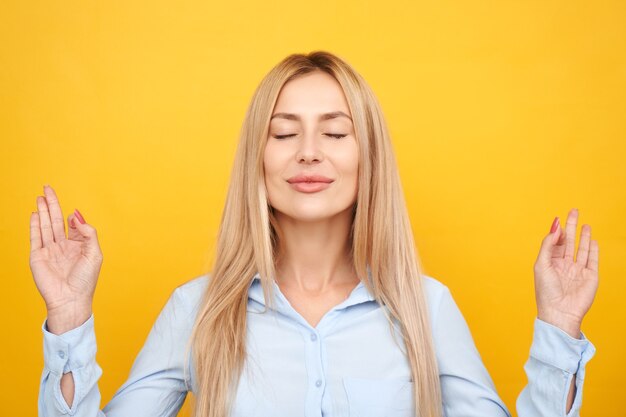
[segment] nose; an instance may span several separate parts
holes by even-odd
[[[309,134],[304,136],[300,142],[299,147],[296,153],[296,159],[298,163],[302,163],[309,164],[323,161],[323,154],[320,148],[316,138],[314,134]]]

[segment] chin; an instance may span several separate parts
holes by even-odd
[[[308,222],[315,222],[327,220],[339,215],[345,214],[348,210],[352,208],[352,205],[342,208],[317,208],[309,206],[305,207],[299,207],[297,208],[291,207],[287,210],[282,210],[279,208],[273,207],[278,216],[284,216],[290,218],[295,221]]]

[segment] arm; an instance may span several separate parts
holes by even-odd
[[[591,239],[591,226],[584,224],[581,229],[579,248],[575,249],[575,238],[579,214],[577,209],[571,209],[568,215],[564,234],[561,230],[558,217],[555,218],[549,234],[544,237],[534,268],[535,282],[535,293],[537,304],[537,319],[535,323],[535,335],[531,349],[531,356],[525,367],[529,382],[528,386],[518,399],[518,408],[522,410],[519,416],[536,415],[540,411],[545,414],[540,415],[578,416],[582,398],[582,387],[585,363],[595,354],[595,349],[580,331],[583,318],[592,305],[598,286],[598,267],[599,253],[598,242]],[[524,401],[529,402],[528,398],[534,398],[539,402],[543,402],[542,407],[525,406]],[[559,395],[563,386],[567,393]],[[528,414],[521,414],[527,410],[535,410]]]
[[[485,366],[475,345],[466,321],[447,287],[442,286],[439,302],[434,314],[433,334],[439,369],[444,415],[446,417],[511,417],[510,413],[498,395],[492,380]]]
[[[103,372],[95,360],[96,346],[93,315],[79,327],[57,336],[48,331],[45,322],[43,327],[44,339],[44,369],[41,379],[39,395],[39,415],[43,417],[63,416],[68,415],[91,417],[159,416],[166,417],[175,416],[184,402],[189,386],[189,371],[184,370],[186,341],[189,336],[193,319],[188,303],[181,290],[177,289],[170,298],[155,322],[143,347],[135,360],[128,378],[104,409],[100,410],[101,398],[97,382]],[[67,396],[62,395],[60,384],[63,373],[72,371],[64,376],[71,375],[75,388],[72,402],[66,401]]]
[[[566,412],[570,411],[574,401],[574,399],[576,392],[576,380],[577,374],[574,374],[573,378],[572,383],[568,392],[568,395],[566,403]]]
[[[43,326],[44,335],[49,334],[60,335],[69,331],[77,328],[87,321],[92,315],[91,305],[84,305],[81,307],[72,304],[73,308],[64,308],[60,314],[55,314],[49,310],[48,316]],[[60,373],[61,377],[61,391],[66,402],[71,406],[74,395],[74,380],[71,370],[64,373]],[[65,359],[67,349],[67,345],[60,345],[57,350],[52,352]],[[44,352],[45,355],[51,356],[51,353]]]
[[[596,292],[598,283],[598,243],[592,240],[590,226],[583,225],[578,253],[574,262],[574,245],[578,211],[572,209],[568,217],[565,235],[561,232],[556,219],[550,234],[545,237],[535,265],[535,284],[538,312],[530,355],[525,367],[528,378],[528,384],[518,397],[517,406],[519,417],[564,417],[577,417],[581,405],[585,363],[593,356],[595,349],[579,330],[583,317],[590,307]],[[477,416],[510,417],[510,413],[499,398],[477,351],[466,323],[448,289],[444,287],[433,315],[433,335],[439,368],[445,417],[472,417]],[[580,334],[582,339],[575,338]]]
[[[100,410],[100,394],[97,383],[102,371],[95,360],[96,344],[91,306],[103,258],[95,228],[89,224],[77,210],[68,217],[69,230],[66,234],[62,211],[56,194],[50,186],[44,186],[45,197],[37,196],[37,212],[32,213],[30,219],[30,266],[35,283],[46,304],[48,315],[43,327],[44,341],[44,369],[41,377],[38,406],[40,416],[49,417],[71,415],[86,417],[105,416],[111,417],[174,416],[184,400],[188,388],[184,363],[184,353],[194,319],[189,310],[188,294],[179,287],[170,298],[158,318],[144,346],[136,359],[128,379],[105,408]]]
[[[528,383],[518,397],[516,405],[519,417],[560,416],[574,417],[578,416],[582,403],[582,394],[585,372],[585,365],[594,356],[595,348],[581,332],[581,339],[572,338],[569,334],[557,327],[536,318],[534,325],[534,335],[529,358],[524,367],[528,379]]]
[[[530,356],[524,367],[528,378],[528,383],[517,398],[516,408],[519,417],[577,417],[582,403],[582,393],[586,364],[595,353],[595,348],[581,332],[581,339],[575,339],[559,328],[536,318]],[[444,287],[435,315],[433,332],[438,361],[445,417],[511,417],[510,413],[500,398],[475,346],[470,331],[462,314],[448,289]],[[572,387],[576,380],[575,392]]]
[[[44,324],[44,357],[46,361],[46,368],[42,377],[42,383],[50,381],[57,390],[66,407],[74,402],[74,380],[86,377],[85,372],[96,373],[101,372],[79,355],[74,355],[74,360],[69,362],[69,341],[82,337],[79,331],[71,332],[87,322],[91,315],[91,307],[97,281],[103,259],[95,228],[88,224],[77,210],[68,217],[69,232],[66,234],[62,211],[56,194],[50,186],[44,186],[44,196],[37,196],[37,212],[32,212],[30,219],[30,256],[29,263],[35,283],[46,304],[48,318]],[[46,412],[39,401],[40,413]],[[68,362],[72,365],[72,369],[67,367]],[[68,340],[61,338],[64,333]],[[61,407],[60,412],[68,411]]]
[[[99,411],[100,397],[97,382],[103,372],[95,360],[96,345],[93,327],[93,314],[87,321],[78,327],[58,335],[48,331],[48,319],[44,322],[42,329],[44,340],[44,368],[40,381],[38,406],[40,417],[47,417],[69,415],[100,416],[104,415]],[[80,412],[78,407],[80,403]]]

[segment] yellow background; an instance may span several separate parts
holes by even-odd
[[[587,417],[616,417],[623,414],[625,319],[626,187],[626,122],[626,7],[624,2],[540,1],[329,1],[302,2],[282,1],[173,2],[3,1],[0,6],[0,164],[2,200],[0,221],[2,284],[0,363],[2,416],[36,416],[38,385],[42,367],[42,323],[46,312],[29,271],[28,219],[45,182],[54,186],[66,216],[76,207],[98,230],[105,258],[94,303],[99,363],[104,371],[100,384],[104,406],[124,380],[156,316],[174,287],[204,272],[211,258],[240,126],[254,88],[269,69],[289,53],[325,49],[344,57],[365,77],[378,95],[391,129],[420,256],[425,272],[448,285],[469,323],[477,345],[501,396],[514,414],[516,397],[526,381],[523,366],[528,356],[535,310],[532,267],[541,241],[557,214],[563,222],[570,208],[579,207],[582,222],[590,224],[600,247],[600,288],[582,329],[598,349],[588,368],[582,413]]]

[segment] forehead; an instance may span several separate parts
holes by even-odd
[[[300,113],[320,113],[336,111],[342,111],[350,115],[348,104],[342,89],[337,80],[330,75],[322,71],[316,71],[311,73],[300,76],[287,82],[282,88],[279,94],[273,113],[281,112]]]

